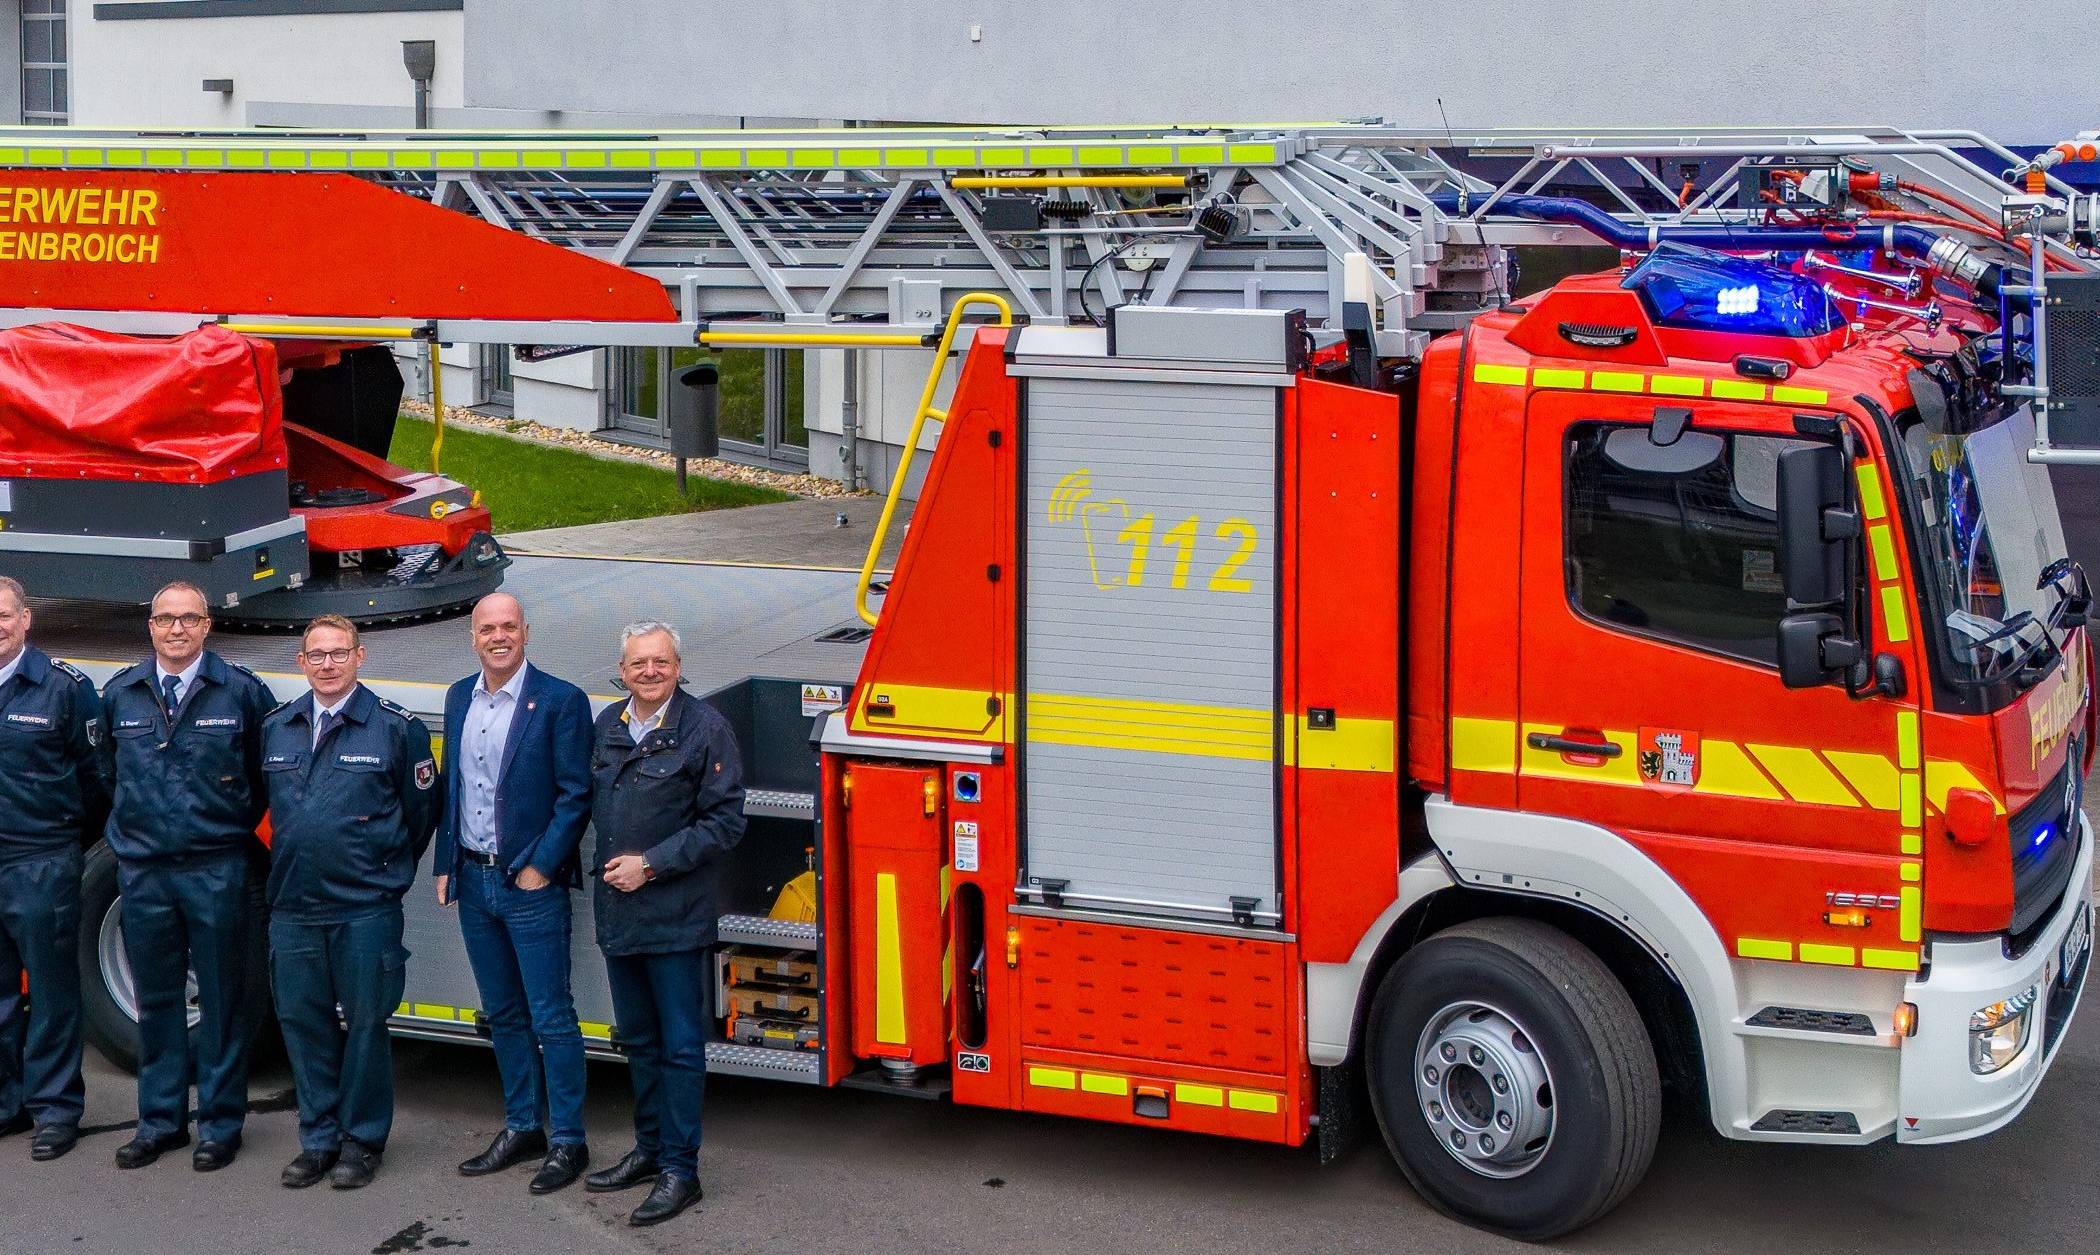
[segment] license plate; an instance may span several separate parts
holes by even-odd
[[[2089,903],[2074,916],[2071,928],[2059,950],[2058,979],[2060,983],[2068,985],[2078,973],[2079,967],[2091,942],[2091,907]]]

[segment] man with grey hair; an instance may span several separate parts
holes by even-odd
[[[0,574],[0,1137],[35,1129],[30,1158],[51,1161],[74,1148],[84,1107],[81,1004],[77,957],[83,848],[100,830],[109,806],[109,782],[99,747],[104,735],[101,700],[85,674],[28,644],[33,617],[23,585]],[[26,972],[34,1006],[24,997],[18,973]]]
[[[668,624],[650,621],[630,625],[623,633],[620,673],[630,698],[600,712],[593,755],[597,941],[605,955],[619,1038],[626,1047],[635,1097],[636,1147],[616,1165],[586,1178],[586,1189],[605,1193],[651,1183],[651,1192],[629,1217],[633,1226],[655,1225],[676,1216],[701,1198],[697,1167],[707,1042],[710,1034],[711,947],[716,939],[716,887],[723,861],[743,835],[741,762],[728,722],[710,706],[681,690],[680,637]]]

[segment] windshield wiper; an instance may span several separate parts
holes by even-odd
[[[1989,669],[1982,679],[1985,685],[2008,681],[2023,692],[2036,686],[2051,673],[2062,654],[2059,635],[2086,624],[2092,607],[2091,590],[2081,566],[2067,556],[2053,561],[2045,568],[2035,588],[2052,590],[2058,595],[2045,620],[2037,620],[2032,612],[2024,609],[2011,617],[1997,630],[1973,642],[1972,648],[1981,648],[2002,641],[2012,641],[2015,651],[1996,667]],[[2024,629],[2040,623],[2040,636],[2030,638],[2020,635]]]

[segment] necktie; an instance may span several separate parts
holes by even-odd
[[[161,686],[164,698],[164,707],[172,717],[179,704],[178,695],[181,683],[180,677],[175,675],[164,675],[161,680]]]
[[[317,726],[318,730],[315,741],[316,749],[338,727],[341,721],[340,713],[331,711],[322,714]]]

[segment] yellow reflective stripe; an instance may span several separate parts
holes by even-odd
[[[1280,1109],[1281,1095],[1254,1091],[1231,1090],[1228,1097],[1228,1104],[1232,1109],[1267,1114],[1276,1114]]]
[[[261,169],[265,167],[265,154],[259,151],[245,150],[231,150],[226,153],[225,164],[229,169]]]
[[[1706,383],[1705,379],[1698,377],[1656,375],[1649,379],[1650,392],[1657,395],[1692,397],[1704,396]]]
[[[1901,940],[1914,942],[1921,939],[1921,892],[1919,888],[1906,886],[1900,890],[1899,935]]]
[[[1235,144],[1228,147],[1229,159],[1235,163],[1273,163],[1277,161],[1277,147],[1273,144]]]
[[[901,938],[896,877],[894,873],[882,872],[875,877],[876,917],[875,991],[876,1011],[875,1039],[879,1042],[889,1044],[905,1044],[906,1036]]]
[[[1861,953],[1861,965],[1868,968],[1903,971],[1917,971],[1921,965],[1917,952],[1871,948],[1864,948]]]
[[[1003,735],[1003,713],[1011,704],[1011,696],[978,690],[894,684],[877,681],[864,687],[863,696],[854,704],[850,727],[855,732],[878,732],[898,728],[942,731],[968,736]],[[873,714],[867,706],[887,706],[891,714]],[[999,713],[992,713],[992,702],[997,699]]]
[[[1028,699],[1028,738],[1032,742],[1259,761],[1275,758],[1274,712],[1256,708],[1204,706],[1073,695],[1031,694]]]
[[[1919,766],[1920,756],[1919,731],[1919,717],[1916,711],[1905,710],[1897,712],[1896,719],[1898,765],[1905,769],[1914,769]]]
[[[1217,1107],[1223,1106],[1225,1100],[1224,1091],[1220,1088],[1216,1087],[1177,1083],[1175,1087],[1175,1098],[1179,1101],[1193,1105]]]
[[[1592,388],[1601,391],[1631,393],[1637,393],[1643,391],[1645,384],[1645,377],[1636,373],[1604,371],[1592,372],[1591,379]]]
[[[1474,369],[1473,380],[1478,383],[1522,386],[1526,382],[1527,372],[1524,367],[1481,363],[1477,363]]]
[[[1899,847],[1902,854],[1908,856],[1916,856],[1922,853],[1922,838],[1921,833],[1915,830],[1902,832],[1900,838]]]
[[[2004,813],[2004,805],[1994,792],[1988,789],[1966,765],[1952,760],[1930,760],[1924,766],[1924,791],[1935,809],[1945,810],[1948,794],[1956,788],[1985,792],[1992,797],[1995,813]]]
[[[579,1022],[579,1028],[582,1035],[588,1038],[592,1038],[609,1040],[612,1035],[613,1026],[608,1024],[585,1022]]]
[[[1774,385],[1772,390],[1773,400],[1780,403],[1793,404],[1825,405],[1828,401],[1828,393],[1824,390],[1820,389],[1783,385]]]
[[[1832,770],[1821,761],[1812,750],[1799,747],[1775,746],[1752,743],[1745,747],[1794,801],[1812,804],[1843,806],[1857,808],[1860,804]]]
[[[1762,401],[1766,399],[1766,389],[1765,385],[1730,379],[1716,379],[1711,381],[1711,393],[1714,398],[1735,400]]]
[[[1101,146],[1084,146],[1079,148],[1077,156],[1077,165],[1119,165],[1124,164],[1123,150],[1119,147]]]
[[[1028,1081],[1030,1085],[1041,1087],[1068,1090],[1075,1089],[1077,1082],[1077,1076],[1073,1070],[1033,1066],[1028,1069]]]
[[[1560,751],[1536,749],[1529,744],[1529,738],[1534,732],[1558,736],[1565,727],[1559,724],[1526,723],[1523,727],[1524,738],[1519,748],[1522,775],[1538,778],[1574,780],[1630,785],[1640,785],[1637,761],[1637,739],[1635,734],[1606,730],[1604,738],[1621,749],[1617,757],[1604,759],[1595,766],[1585,766],[1565,761]]]
[[[1911,770],[1900,773],[1899,786],[1899,824],[1906,828],[1918,828],[1922,823],[1922,793],[1919,773]]]
[[[1890,530],[1886,523],[1869,528],[1870,547],[1873,555],[1876,579],[1886,581],[1896,579],[1896,562]]]
[[[1799,947],[1799,958],[1804,962],[1832,965],[1853,966],[1856,960],[1855,947],[1802,942]]]
[[[1845,780],[1874,810],[1893,811],[1898,807],[1898,771],[1885,755],[1847,751],[1827,750],[1822,755],[1843,776]]]
[[[1783,795],[1765,776],[1741,747],[1727,741],[1701,740],[1702,761],[1694,791],[1698,793],[1771,800],[1783,800]]]
[[[1887,512],[1878,472],[1872,463],[1863,462],[1856,465],[1855,472],[1859,488],[1862,510],[1868,520],[1881,520]]]
[[[1503,773],[1513,773],[1516,768],[1516,725],[1514,721],[1460,717],[1454,717],[1451,726],[1451,760],[1453,769]]]
[[[1906,607],[1901,586],[1896,583],[1881,586],[1880,593],[1885,634],[1891,643],[1902,643],[1909,639],[1910,633]]]
[[[1395,768],[1395,726],[1394,721],[1338,717],[1331,729],[1311,729],[1304,714],[1297,717],[1296,764],[1299,768],[1391,773]]]
[[[1548,368],[1541,367],[1532,371],[1532,381],[1535,386],[1541,388],[1556,388],[1579,389],[1584,386],[1585,372],[1580,370]]]
[[[1750,938],[1738,938],[1736,944],[1738,956],[1753,959],[1789,961],[1793,958],[1793,948],[1790,942]]]
[[[1918,882],[1921,878],[1922,867],[1920,863],[1907,861],[1900,865],[1900,877],[1904,882],[1913,883]]]
[[[1085,1073],[1080,1077],[1080,1087],[1083,1092],[1112,1095],[1127,1095],[1130,1086],[1126,1077],[1105,1074]]]

